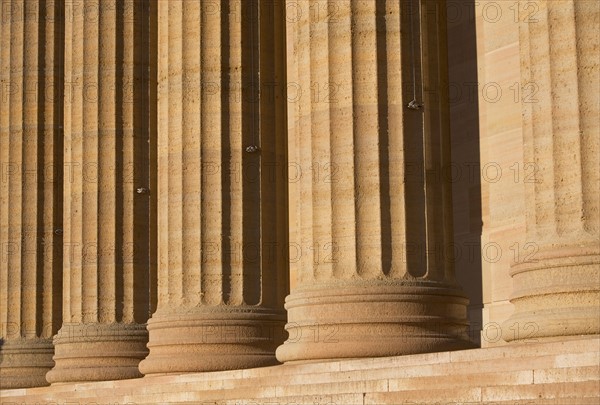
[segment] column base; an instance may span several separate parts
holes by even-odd
[[[306,287],[295,291],[286,300],[289,321],[286,326],[289,336],[286,342],[277,349],[277,359],[282,362],[390,356],[463,349],[475,347],[468,337],[467,299],[457,287],[431,282],[393,282],[378,281],[363,285],[350,285],[321,286],[317,288]]]
[[[139,362],[146,357],[148,350],[146,346],[148,337],[145,325],[116,323],[112,324],[104,324],[91,323],[87,324],[64,324],[54,339],[55,351],[54,359],[56,363],[55,367],[45,376],[50,383],[99,381],[129,379],[142,377],[138,369]]]
[[[275,310],[252,307],[235,307],[219,306],[157,311],[148,323],[150,341],[148,345],[151,354],[140,364],[140,370],[144,375],[228,370],[260,367],[278,364],[275,355],[275,349],[284,341],[285,312]]]
[[[0,389],[9,389],[39,387],[49,385],[46,379],[46,374],[54,365],[52,358],[54,351],[54,347],[51,339],[24,339],[6,340],[0,343]]]
[[[511,273],[514,292],[510,302],[514,304],[514,312],[502,325],[502,335],[505,341],[526,341],[559,337],[600,334],[600,255],[597,247],[576,247],[541,251],[534,256],[535,262],[521,264],[512,268]]]

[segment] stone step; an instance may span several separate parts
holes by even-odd
[[[396,378],[463,373],[468,372],[510,371],[523,369],[522,363],[513,361],[527,355],[529,369],[547,369],[577,366],[592,366],[600,363],[599,352],[600,340],[595,339],[539,344],[534,343],[492,348],[382,358],[347,360],[328,362],[282,365],[255,369],[149,377],[154,385],[191,382],[198,384],[205,383],[209,388],[224,381],[234,385],[251,385],[271,380],[275,374],[279,382],[289,384],[308,382],[302,376],[308,375],[315,381],[329,381],[363,379],[366,371],[372,379],[380,378]],[[124,383],[123,381],[109,381],[103,382],[78,384],[78,390],[84,390],[88,387],[95,390],[105,388],[113,389]],[[149,383],[148,378],[127,380],[126,385],[130,387],[144,386]],[[70,383],[43,388],[57,393],[71,390]]]
[[[313,366],[308,370],[296,369],[297,374],[279,373],[282,368],[284,372],[286,366],[271,369],[271,375],[258,377],[240,376],[240,372],[213,373],[159,377],[152,377],[136,380],[130,380],[126,386],[131,387],[140,386],[143,390],[152,380],[153,389],[169,390],[169,385],[194,387],[199,390],[230,389],[248,386],[267,386],[273,384],[273,374],[277,375],[277,385],[294,386],[315,383],[333,383],[384,379],[401,381],[428,377],[449,376],[458,377],[466,375],[484,376],[492,374],[489,378],[501,378],[518,373],[519,379],[532,384],[536,372],[540,381],[553,378],[557,381],[564,381],[568,376],[563,368],[572,374],[579,373],[581,378],[593,370],[593,365],[600,363],[600,353],[574,353],[557,356],[539,356],[527,359],[526,365],[512,358],[488,359],[481,361],[469,361],[453,363],[431,364],[378,369],[343,371],[335,372],[326,367],[327,372],[313,372]],[[112,389],[118,389],[121,382],[116,382]],[[586,369],[581,372],[569,365]],[[475,383],[478,378],[471,378]],[[464,383],[470,380],[463,378]],[[80,389],[85,390],[87,384]]]
[[[155,376],[130,380],[58,385],[40,388],[2,391],[0,397],[1,404],[68,403],[70,398],[77,403],[191,403],[251,405],[267,403],[282,404],[284,399],[290,401],[303,400],[297,403],[321,404],[372,403],[403,403],[433,401],[479,402],[486,401],[502,402],[523,399],[534,401],[539,399],[572,398],[576,389],[581,391],[581,398],[600,398],[600,354],[598,337],[564,342],[534,343],[464,351],[381,358],[284,365],[257,369],[194,374]]]
[[[600,352],[600,338],[588,338],[573,338],[564,341],[550,342],[537,342],[514,344],[505,346],[447,352],[364,359],[352,359],[336,361],[296,364],[287,364],[282,367],[276,366],[278,375],[293,374],[300,372],[323,372],[346,371],[391,368],[429,364],[439,365],[445,363],[462,363],[474,361],[494,360],[504,358],[515,358],[543,356],[557,356],[568,354]],[[243,378],[253,377],[261,375],[271,376],[273,367],[243,370]]]
[[[522,401],[508,400],[510,401],[495,401],[491,403],[482,403],[482,405],[599,405],[599,399],[597,395],[593,397],[578,397],[574,398],[538,399],[530,399]],[[408,405],[417,405],[415,404],[405,404]]]
[[[394,404],[409,404],[413,403],[424,404],[476,403],[491,404],[502,402],[525,404],[529,405],[530,401],[544,399],[546,404],[554,402],[558,405],[563,405],[563,399],[596,398],[596,405],[600,394],[600,381],[586,381],[584,382],[576,382],[532,385],[498,386],[487,386],[476,388],[435,389],[423,390],[415,390],[388,392],[381,392],[365,393],[365,405]]]
[[[390,381],[390,389],[396,385],[399,389],[407,389],[412,384],[444,384],[451,385],[457,383],[470,386],[480,384],[484,381],[495,382],[500,385],[511,384],[532,384],[536,374],[539,382],[572,381],[579,381],[590,375],[598,376],[598,369],[590,365],[600,363],[599,353],[588,353],[584,355],[578,354],[561,355],[559,366],[574,365],[578,367],[557,368],[556,356],[540,356],[528,359],[526,364],[511,358],[460,363],[435,364],[392,368],[320,373],[300,372],[295,375],[288,374],[278,375],[275,381],[273,376],[253,378],[229,378],[228,373],[210,373],[220,375],[222,379],[215,379],[213,374],[208,380],[201,374],[161,377],[151,377],[142,379],[117,382],[104,389],[92,384],[83,384],[78,387],[80,395],[85,395],[85,391],[89,388],[96,390],[106,389],[110,392],[121,392],[121,386],[125,385],[124,394],[130,391],[147,392],[169,392],[181,389],[210,391],[215,390],[238,389],[243,387],[276,385],[287,388],[328,383],[333,384],[383,380]]]
[[[600,381],[594,381],[572,382],[559,383],[541,384],[515,386],[495,387],[484,387],[482,394],[485,401],[501,401],[516,400],[523,401],[543,398],[548,399],[571,398],[600,396]]]
[[[345,404],[332,399],[349,398],[358,401],[363,393],[368,403],[393,403],[400,398],[405,404],[408,400],[424,403],[440,401],[484,401],[493,402],[517,399],[558,398],[569,398],[575,395],[588,396],[600,393],[597,366],[578,369],[569,369],[561,373],[554,373],[552,369],[539,371],[552,376],[554,383],[533,384],[533,376],[525,372],[511,373],[490,373],[478,375],[455,375],[401,379],[377,380],[281,386],[275,379],[270,386],[240,387],[222,390],[215,387],[211,389],[191,383],[152,385],[134,388],[130,387],[111,390],[77,390],[70,393],[69,398],[76,399],[78,403],[93,403],[102,398],[111,403],[122,403],[159,402],[176,403],[204,401],[220,403],[235,403],[239,405],[253,401],[260,403],[294,403],[280,401],[284,399],[292,401],[303,399],[304,403],[319,403]],[[55,401],[54,394],[27,397],[28,403],[50,403]],[[561,376],[570,379],[583,379],[579,382],[557,382]],[[2,404],[12,402],[10,397],[3,399]],[[332,400],[321,401],[326,397]]]
[[[293,397],[275,399],[255,400],[238,399],[222,401],[205,401],[199,400],[193,403],[196,405],[362,405],[367,403],[362,400],[367,396],[362,394],[348,394],[346,395],[336,395],[332,396],[326,395],[299,398]],[[399,404],[391,403],[386,405],[496,405],[598,405],[599,402],[598,397],[576,398],[540,399],[521,401],[522,402],[511,400],[507,401],[481,402],[440,402],[427,404],[422,402],[408,401]],[[166,402],[138,402],[134,404],[129,403],[116,403],[114,402],[109,405],[171,405]],[[77,403],[77,405],[100,405],[106,403],[96,402],[86,403]]]

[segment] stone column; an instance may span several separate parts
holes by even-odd
[[[527,222],[527,244],[522,246],[512,268],[514,313],[503,325],[503,338],[508,341],[600,333],[600,194],[599,190],[600,178],[600,134],[598,90],[600,83],[598,23],[600,15],[600,5],[594,0],[537,1],[538,11],[520,23],[520,46],[522,70],[524,158]]]
[[[452,231],[451,189],[447,172],[450,162],[447,90],[447,72],[445,2],[429,0],[412,2],[345,0],[306,2],[306,9],[294,14],[297,19],[294,49],[290,54],[300,88],[313,91],[301,97],[295,108],[296,132],[289,135],[298,144],[302,171],[299,209],[301,261],[298,286],[286,300],[289,338],[277,351],[277,358],[283,362],[307,360],[386,356],[447,350],[469,347],[466,314],[467,300],[454,281]],[[291,0],[289,10],[297,3]]]
[[[275,348],[282,342],[285,317],[283,302],[287,293],[285,139],[284,63],[285,59],[283,1],[265,2],[252,0],[197,1],[181,0],[159,0],[158,139],[158,307],[148,324],[150,355],[140,365],[141,373],[148,374],[237,369],[275,364]]]
[[[52,1],[22,0],[2,1],[0,15],[0,250],[0,389],[21,388],[46,385],[45,373],[53,366],[52,356],[54,352],[51,338],[61,324],[62,216],[61,175],[62,171],[62,107],[61,103],[62,47],[62,8]]]
[[[139,377],[138,364],[147,354],[147,335],[145,324],[149,316],[148,232],[147,155],[148,143],[145,76],[147,71],[146,28],[147,3],[135,0],[75,0],[66,2],[65,103],[65,201],[63,325],[54,340],[56,367],[46,375],[49,382],[109,380]]]

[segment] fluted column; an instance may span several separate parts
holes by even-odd
[[[184,0],[159,1],[158,138],[158,267],[158,307],[148,324],[150,355],[139,365],[143,374],[220,370],[262,366],[276,363],[274,352],[283,339],[285,316],[283,301],[287,292],[285,142],[284,60],[283,2],[262,2],[253,0],[194,1]]]
[[[289,135],[298,143],[302,173],[300,180],[300,236],[301,260],[298,286],[286,300],[289,338],[277,351],[277,358],[284,362],[302,360],[384,356],[455,349],[468,347],[466,311],[467,300],[455,283],[453,265],[451,189],[443,170],[450,162],[448,118],[445,19],[445,4],[441,1],[382,1],[344,0],[335,2],[307,1],[295,27],[295,55],[299,87],[313,90],[312,95],[300,98],[295,110],[296,132]],[[416,84],[416,103],[409,104],[414,98],[414,80]],[[290,0],[290,10],[297,3]]]
[[[147,335],[145,324],[149,316],[148,197],[143,188],[147,187],[147,161],[148,137],[144,79],[147,68],[147,35],[144,31],[147,6],[145,2],[134,0],[79,0],[66,2],[65,103],[65,200],[63,325],[54,340],[56,367],[46,375],[50,382],[109,380],[139,377],[138,364],[147,354]]]
[[[23,0],[2,1],[0,27],[0,197],[0,389],[19,388],[47,385],[45,374],[53,365],[52,356],[54,352],[52,337],[61,323],[62,217],[61,175],[62,171],[62,107],[61,103],[62,45],[62,7],[53,1]]]
[[[524,143],[525,147],[524,166],[528,170],[525,178],[528,250],[522,249],[512,268],[514,313],[503,325],[503,336],[507,341],[600,333],[600,188],[600,132],[598,90],[600,83],[598,23],[600,16],[600,5],[597,1],[561,0],[537,2],[539,9],[533,18],[520,23],[520,46],[522,70],[523,106]]]

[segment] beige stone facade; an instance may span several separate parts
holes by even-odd
[[[594,0],[481,1],[421,0],[0,0],[0,382],[2,403],[93,401],[152,403],[379,403],[513,403],[518,400],[595,403],[600,395],[598,360],[600,327],[600,3]]]

